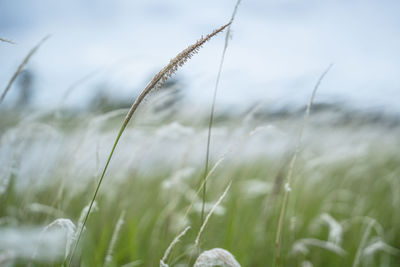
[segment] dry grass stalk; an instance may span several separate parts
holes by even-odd
[[[207,223],[214,211],[219,205],[222,201],[226,195],[229,189],[230,189],[231,183],[229,183],[229,184],[221,196],[214,205],[211,209],[210,211],[205,218],[205,219],[202,225],[201,226],[198,234],[195,241],[195,245],[198,246],[200,241],[201,235],[203,232]]]
[[[326,70],[322,74],[319,78],[313,90],[312,95],[308,104],[306,110],[297,138],[295,150],[290,162],[285,186],[286,190],[285,191],[278,223],[278,227],[276,235],[275,244],[275,250],[274,265],[279,265],[280,251],[280,247],[282,234],[283,222],[286,212],[286,208],[288,200],[289,194],[291,190],[292,179],[294,166],[296,162],[298,155],[300,151],[302,135],[310,113],[311,107],[315,97],[317,91],[323,79],[332,67],[334,64],[330,64]]]
[[[0,41],[2,42],[11,43],[9,44],[14,44],[16,43],[10,40],[6,39],[0,37]]]
[[[147,85],[135,101],[128,112],[119,131],[107,160],[106,164],[104,168],[97,186],[87,213],[83,223],[83,226],[80,232],[72,253],[70,259],[68,266],[71,264],[73,257],[75,251],[81,237],[82,230],[86,223],[89,216],[92,205],[96,198],[103,179],[116,147],[122,134],[130,120],[140,104],[149,93],[151,91],[161,87],[164,82],[168,80],[178,69],[180,67],[184,65],[193,55],[197,53],[204,43],[208,41],[213,37],[222,31],[232,23],[230,22],[209,34],[204,37],[202,37],[195,43],[191,45],[187,48],[178,54],[177,56],[170,60],[169,64],[164,67],[160,72],[156,74],[153,78]]]
[[[2,103],[7,93],[18,76],[21,73],[25,66],[33,55],[39,48],[50,36],[49,34],[48,36],[44,37],[36,46],[32,48],[19,66],[7,85],[0,98],[0,104]]]
[[[177,236],[174,239],[166,250],[164,254],[162,259],[160,261],[160,265],[161,267],[168,266],[165,262],[166,262],[169,255],[173,248],[180,240],[186,233],[190,228],[190,226],[188,226]]]
[[[203,222],[204,213],[204,209],[206,201],[206,179],[208,171],[209,159],[211,139],[211,132],[214,119],[215,107],[217,93],[221,74],[226,52],[228,45],[229,40],[231,31],[231,25],[236,15],[238,7],[241,1],[242,0],[238,0],[235,6],[231,17],[230,24],[227,29],[225,37],[225,41],[220,62],[214,90],[210,114],[208,131],[206,151],[205,167],[204,171],[203,180],[204,185],[203,190],[202,203],[201,218],[201,222]]]

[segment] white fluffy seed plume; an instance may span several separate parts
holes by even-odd
[[[241,266],[230,252],[224,249],[219,248],[215,248],[210,250],[205,251],[202,253],[200,255],[197,259],[194,265],[194,267],[210,267],[214,266],[231,267],[239,267]]]

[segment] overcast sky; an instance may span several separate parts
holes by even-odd
[[[305,104],[318,77],[330,63],[336,64],[321,86],[317,100],[341,102],[363,108],[375,108],[400,112],[400,86],[399,82],[400,58],[400,1],[345,1],[243,0],[232,28],[233,34],[227,53],[218,98],[219,105],[245,105],[255,101]],[[13,73],[31,47],[47,34],[53,35],[34,56],[28,66],[36,75],[35,83],[37,90],[36,103],[40,106],[50,106],[58,103],[71,84],[94,72],[94,74],[71,93],[67,101],[71,105],[81,105],[90,99],[100,88],[121,97],[133,98],[152,76],[181,50],[204,35],[228,21],[235,4],[235,0],[171,1],[132,1],[128,0],[100,1],[55,1],[49,0],[27,1],[18,0],[10,1],[0,0],[0,36],[15,41],[16,45],[0,43],[0,87],[4,88]],[[188,99],[197,103],[208,103],[211,97],[225,35],[221,35],[211,41],[177,74],[185,83]],[[13,88],[8,100],[10,104],[16,96],[17,88]]]

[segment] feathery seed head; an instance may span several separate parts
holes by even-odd
[[[165,82],[167,80],[178,70],[178,68],[183,66],[193,55],[197,54],[200,49],[204,43],[211,39],[212,37],[221,32],[232,23],[230,21],[229,23],[215,30],[211,33],[205,36],[206,37],[201,36],[201,38],[195,43],[191,45],[178,54],[177,56],[170,60],[169,64],[162,69],[153,79],[151,83],[155,82],[154,88],[159,89]]]

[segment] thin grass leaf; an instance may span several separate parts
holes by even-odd
[[[233,13],[231,17],[230,24],[227,29],[225,39],[224,47],[222,53],[216,80],[213,96],[211,108],[209,122],[207,139],[206,154],[205,165],[203,177],[203,184],[204,182],[202,201],[203,201],[201,213],[201,224],[203,221],[205,204],[206,200],[206,179],[208,172],[209,159],[211,140],[211,135],[212,127],[214,119],[215,107],[218,88],[221,74],[226,52],[228,45],[231,30],[231,26],[236,15],[237,10],[241,0],[238,0],[235,6]]]
[[[27,55],[19,66],[14,74],[11,78],[3,92],[0,98],[0,104],[2,103],[7,93],[18,76],[22,71],[27,63],[28,63],[30,59],[45,41],[50,38],[50,35],[49,35],[45,37],[34,47],[33,47]]]
[[[166,262],[169,255],[173,248],[180,240],[186,233],[190,228],[190,226],[188,226],[177,236],[174,239],[168,247],[165,252],[161,260],[160,261],[160,267],[165,267],[169,265],[164,262]]]
[[[305,112],[303,120],[298,133],[295,151],[291,159],[287,176],[286,180],[284,197],[283,199],[282,206],[279,218],[278,227],[276,234],[275,243],[275,248],[274,265],[279,265],[280,251],[280,246],[282,233],[283,223],[286,212],[286,207],[288,200],[289,194],[291,191],[291,186],[294,166],[296,162],[298,155],[300,151],[301,143],[303,132],[309,116],[311,107],[315,97],[317,91],[323,79],[332,67],[334,64],[330,64],[326,70],[322,74],[319,78],[315,86]]]
[[[219,160],[215,163],[213,167],[208,173],[206,177],[196,192],[194,196],[193,194],[192,200],[190,204],[186,210],[184,215],[184,219],[185,221],[189,214],[189,213],[193,207],[198,196],[206,183],[210,177],[215,171],[218,167],[223,161],[225,159],[225,155],[223,155],[223,156],[219,158]],[[179,227],[182,228],[182,227],[183,226]]]
[[[203,232],[208,221],[215,210],[222,201],[226,195],[230,188],[231,184],[230,182],[229,184],[221,196],[217,201],[205,218],[205,219],[202,225],[201,226],[195,241],[195,245],[198,246],[200,241],[201,235]]]
[[[363,250],[366,245],[367,241],[375,222],[374,220],[370,220],[366,227],[358,248],[353,262],[352,267],[356,267],[358,266],[361,259],[362,254]]]

